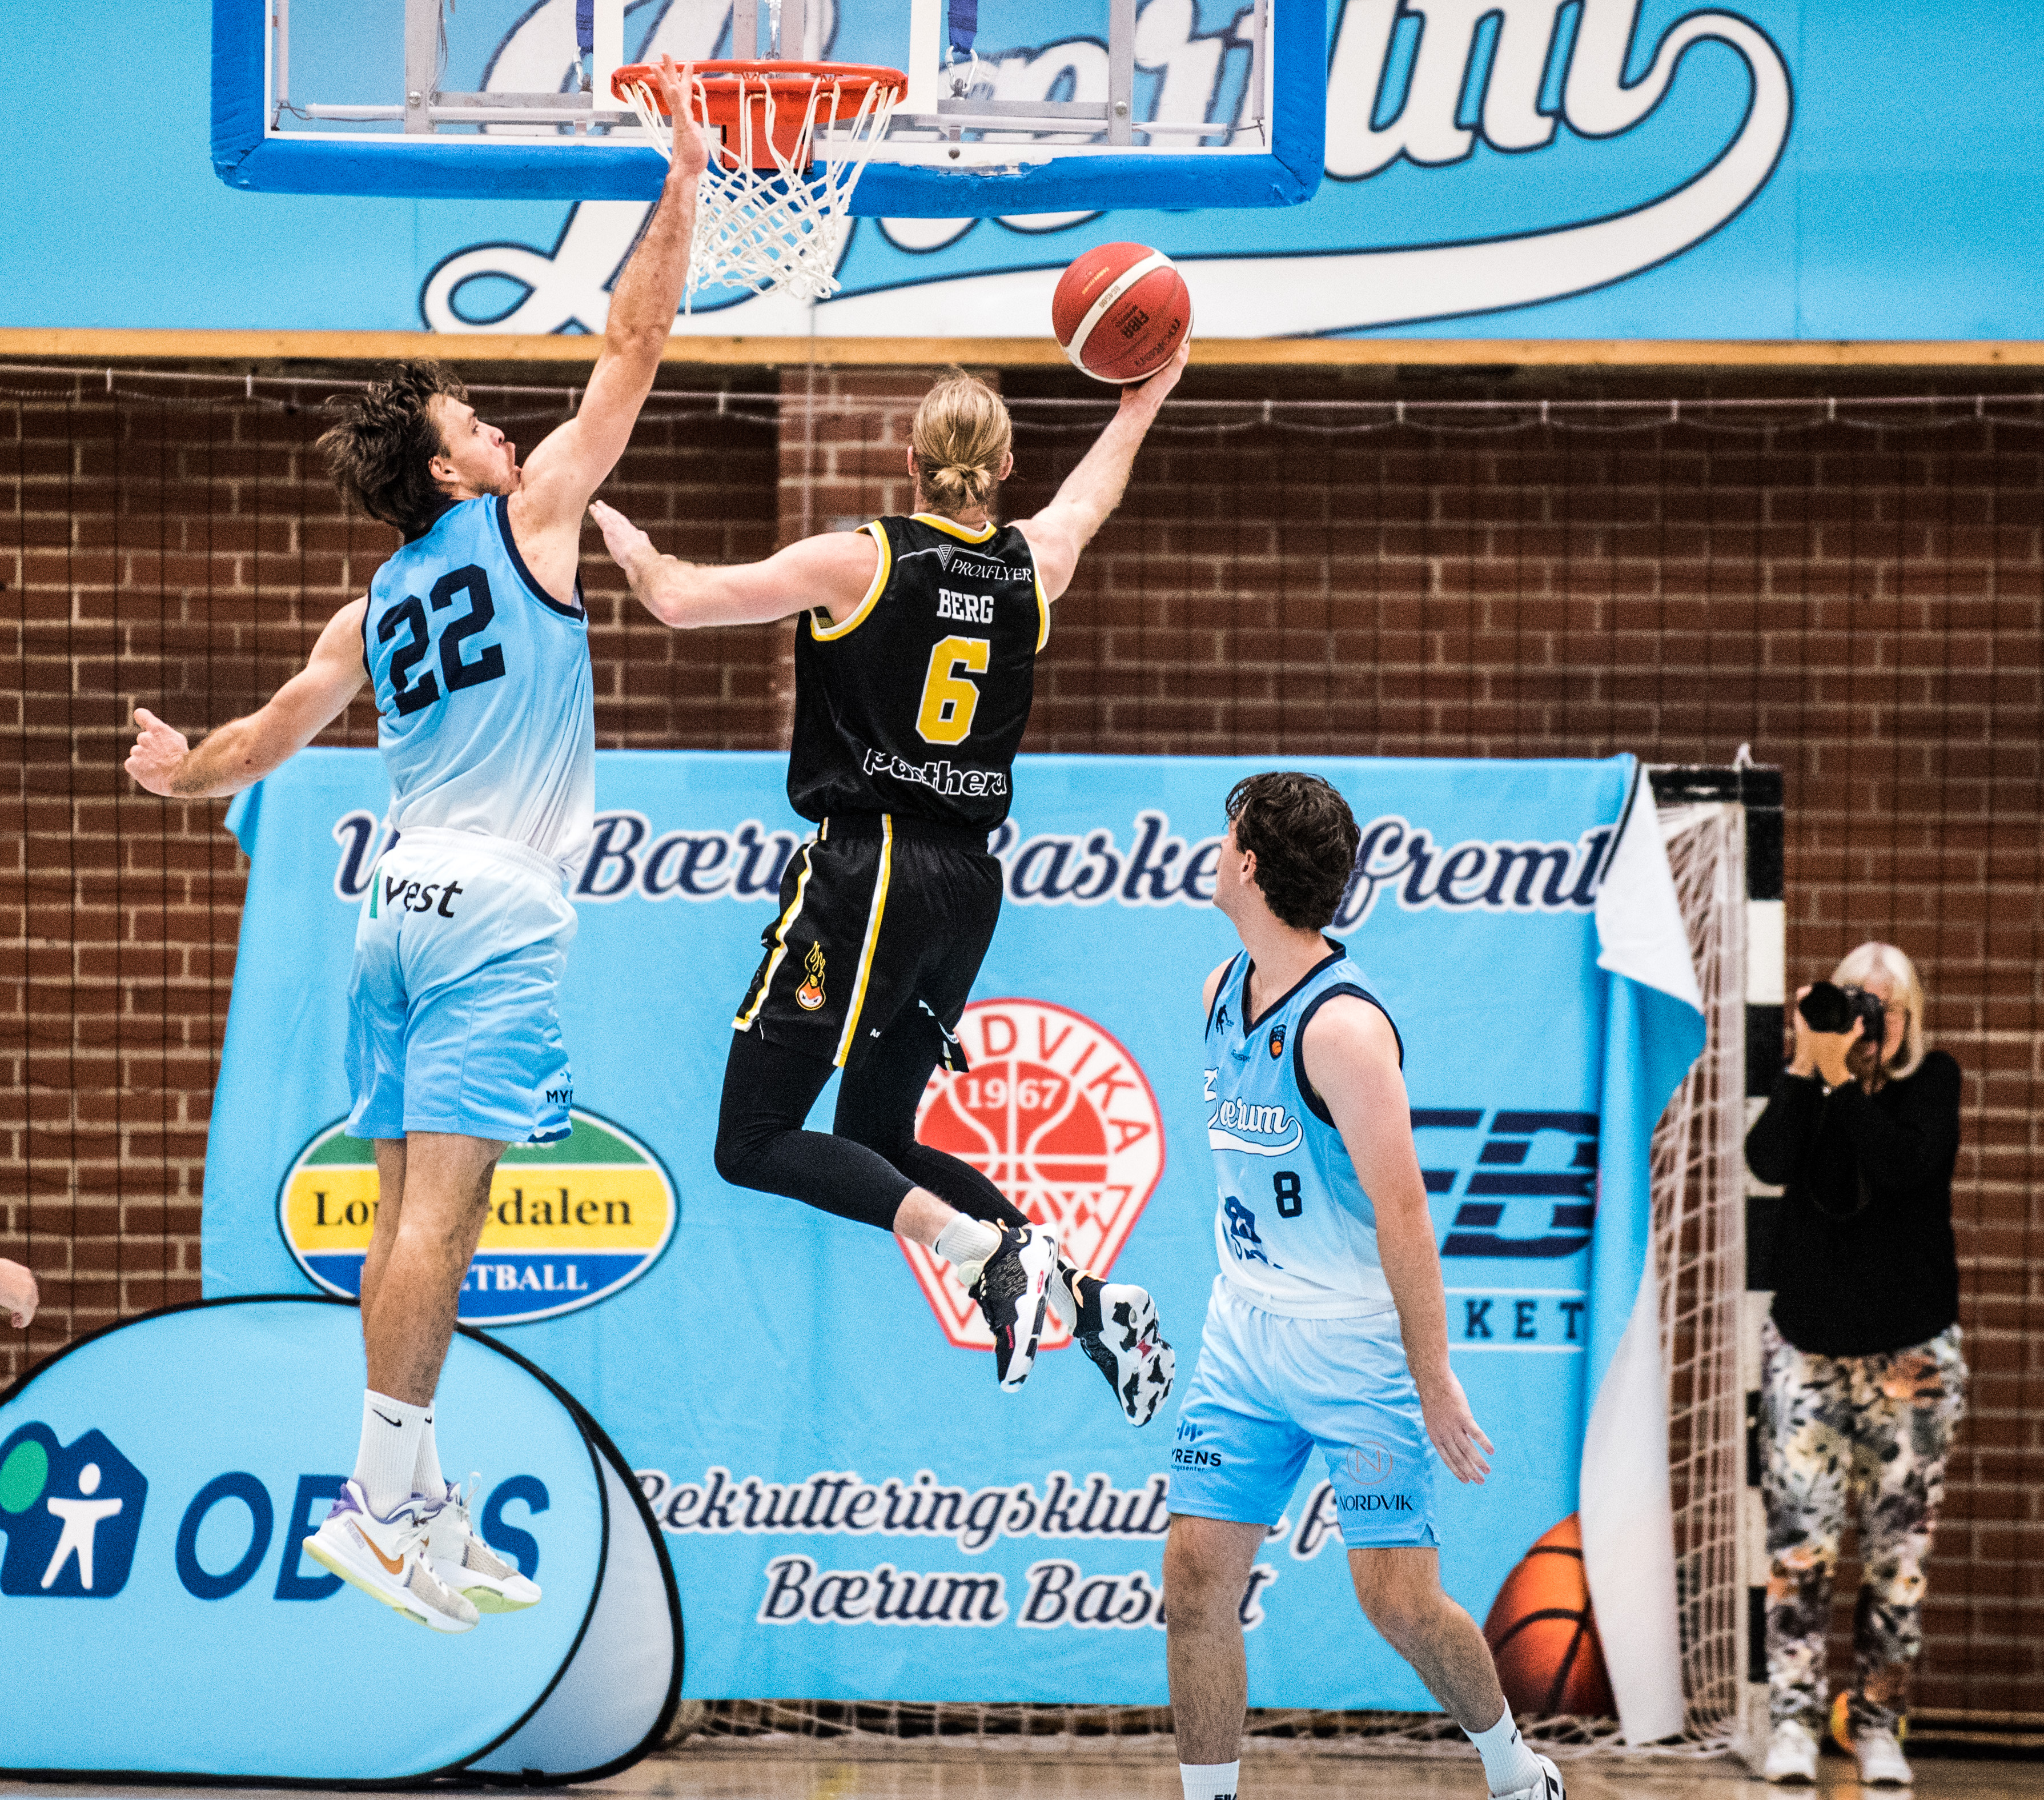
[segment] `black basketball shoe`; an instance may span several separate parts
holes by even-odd
[[[1018,1390],[1031,1371],[1045,1320],[1050,1283],[1057,1265],[1056,1236],[1040,1225],[1015,1227],[1003,1225],[1001,1245],[986,1261],[968,1290],[980,1306],[994,1340],[997,1378],[1002,1391]]]
[[[1171,1391],[1175,1372],[1175,1353],[1160,1333],[1155,1302],[1147,1290],[1134,1284],[1109,1284],[1060,1259],[1050,1293],[1051,1306],[1108,1382],[1129,1422],[1138,1429],[1154,1417]]]

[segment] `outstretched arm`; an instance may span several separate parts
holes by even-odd
[[[133,715],[141,733],[125,763],[127,772],[149,792],[172,798],[218,798],[237,793],[274,771],[343,711],[368,679],[363,658],[363,626],[367,604],[365,598],[340,609],[323,631],[304,670],[288,681],[260,710],[217,729],[195,748],[188,748],[185,737],[143,708]]]
[[[663,56],[656,84],[673,121],[673,152],[663,191],[637,246],[616,282],[606,320],[605,341],[577,415],[547,437],[527,460],[520,490],[511,499],[511,514],[520,548],[540,581],[559,594],[571,590],[583,508],[621,456],[659,368],[683,289],[695,221],[697,180],[707,162],[708,150],[685,98],[694,73]]]
[[[1493,1446],[1475,1421],[1449,1360],[1444,1287],[1427,1201],[1411,1129],[1409,1101],[1399,1065],[1396,1035],[1384,1013],[1361,998],[1340,995],[1319,1009],[1308,1026],[1302,1048],[1308,1078],[1325,1101],[1374,1210],[1380,1260],[1399,1315],[1401,1333],[1429,1435],[1447,1465],[1459,1481],[1483,1483]]]
[[[1070,584],[1080,554],[1120,502],[1138,450],[1165,398],[1176,385],[1189,356],[1189,339],[1163,369],[1140,384],[1124,387],[1117,413],[1085,457],[1069,475],[1049,505],[1032,518],[1015,521],[1030,544],[1047,600],[1056,601]]]
[[[737,565],[694,564],[658,552],[645,534],[617,510],[597,501],[589,510],[601,529],[610,554],[626,575],[635,595],[658,620],[679,629],[770,622],[809,609],[819,608],[840,623],[860,606],[878,573],[879,549],[870,533],[835,531],[802,540],[759,563]]]

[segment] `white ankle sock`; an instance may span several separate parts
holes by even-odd
[[[444,1494],[447,1486],[437,1453],[433,1411],[430,1406],[425,1412],[413,1479],[413,1491],[437,1499]]]
[[[415,1491],[413,1482],[419,1457],[419,1440],[431,1407],[413,1406],[371,1390],[366,1390],[361,1441],[354,1477],[362,1488],[371,1512],[379,1517],[386,1517]]]
[[[1508,1706],[1495,1726],[1481,1733],[1464,1730],[1478,1751],[1485,1767],[1489,1791],[1493,1795],[1500,1795],[1537,1786],[1543,1777],[1538,1760],[1523,1742]]]
[[[1205,1765],[1179,1764],[1185,1800],[1235,1800],[1238,1791],[1239,1760],[1220,1764]]]
[[[936,1254],[957,1267],[962,1275],[970,1265],[972,1279],[976,1279],[981,1265],[998,1249],[1001,1240],[999,1230],[990,1224],[959,1214],[940,1233],[933,1247]]]

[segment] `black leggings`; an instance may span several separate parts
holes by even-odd
[[[891,1232],[901,1203],[911,1188],[920,1186],[970,1217],[1020,1226],[1028,1219],[988,1179],[967,1163],[916,1140],[916,1112],[943,1046],[936,1019],[912,1006],[889,1025],[884,1038],[859,1048],[845,1068],[831,1135],[804,1130],[803,1123],[833,1070],[828,1060],[767,1042],[755,1028],[733,1033],[723,1090],[714,1158],[718,1175],[735,1185],[782,1194],[827,1212]]]

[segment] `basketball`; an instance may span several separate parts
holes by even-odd
[[[1616,1708],[1584,1573],[1579,1517],[1573,1513],[1541,1537],[1508,1576],[1490,1610],[1484,1629],[1507,1700],[1516,1714],[1614,1717]]]
[[[1144,244],[1113,242],[1086,251],[1070,265],[1059,279],[1053,299],[1052,322],[1057,340],[1075,365],[1096,379],[1119,385],[1143,380],[1166,365],[1191,329],[1192,303],[1185,283],[1168,257]]]

